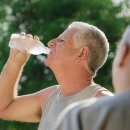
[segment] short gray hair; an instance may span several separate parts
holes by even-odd
[[[74,46],[77,48],[81,47],[86,45],[89,49],[90,53],[89,51],[88,64],[89,68],[91,72],[95,75],[99,68],[101,68],[106,61],[108,55],[109,49],[109,44],[107,39],[105,35],[101,30],[94,26],[83,22],[75,22],[71,23],[68,27],[68,29],[70,28],[74,28],[78,29],[78,31],[74,36]]]

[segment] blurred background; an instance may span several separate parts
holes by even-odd
[[[0,71],[1,71],[8,58],[9,52],[8,42],[12,33],[18,33],[23,32],[30,33],[34,35],[38,35],[43,43],[47,46],[47,42],[53,38],[58,36],[67,26],[69,24],[73,21],[81,21],[89,23],[94,25],[101,29],[106,35],[110,44],[110,50],[108,59],[106,63],[103,68],[99,71],[95,80],[98,83],[112,91],[114,91],[112,86],[111,75],[111,68],[114,56],[115,56],[116,44],[120,38],[127,25],[130,24],[130,0],[54,0],[0,0]],[[19,95],[27,94],[35,92],[51,85],[57,84],[57,83],[53,74],[49,69],[44,66],[43,62],[46,57],[45,55],[40,55],[38,56],[31,56],[24,69],[24,71],[19,84]],[[23,123],[10,121],[6,121],[0,120],[0,130],[37,130],[38,124],[28,123]]]

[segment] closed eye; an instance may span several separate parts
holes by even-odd
[[[66,41],[63,40],[59,40],[56,45],[60,45],[64,43]]]

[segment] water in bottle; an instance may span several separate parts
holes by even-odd
[[[43,53],[45,54],[49,54],[50,50],[47,46],[46,48],[43,43],[38,40],[34,39],[30,37],[26,37],[25,35],[16,34],[12,34],[9,42],[9,47],[11,48],[15,48],[20,50],[24,50],[29,51],[27,52],[34,55],[38,55]]]

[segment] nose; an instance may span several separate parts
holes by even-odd
[[[48,42],[48,47],[53,48],[56,46],[56,39],[53,39]]]

